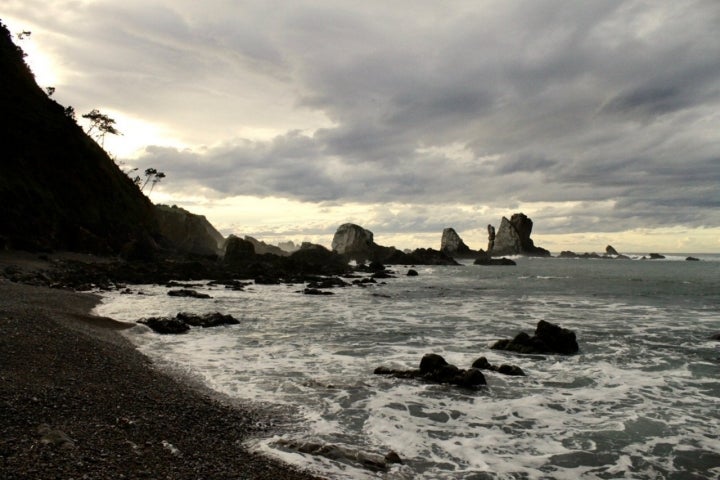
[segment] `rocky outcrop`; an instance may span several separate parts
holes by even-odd
[[[532,220],[522,213],[514,213],[509,220],[505,217],[502,218],[500,226],[495,236],[492,248],[488,253],[492,256],[518,255],[539,256],[549,256],[550,252],[540,247],[535,246],[533,241],[530,237],[532,230],[533,224]]]
[[[171,290],[167,292],[167,296],[180,297],[192,298],[203,299],[207,299],[212,298],[210,295],[198,292],[196,290],[188,289],[179,289],[177,290]]]
[[[473,362],[472,367],[482,370],[487,370],[496,372],[502,374],[512,376],[525,376],[524,371],[518,366],[514,365],[502,364],[498,366],[496,365],[490,364],[486,357],[481,357]]]
[[[480,252],[471,249],[466,245],[462,239],[453,228],[445,228],[442,233],[440,251],[448,256],[452,258],[466,258],[473,259],[485,253],[481,250]]]
[[[225,243],[225,251],[223,261],[228,264],[233,265],[243,265],[255,259],[255,247],[250,241],[237,237],[234,235],[230,235]]]
[[[156,205],[155,209],[160,232],[172,245],[176,249],[182,252],[199,255],[221,255],[225,239],[204,216],[195,214],[176,206]]]
[[[537,325],[534,336],[529,336],[526,332],[521,332],[512,339],[499,340],[495,344],[491,346],[491,349],[511,351],[526,354],[559,354],[570,355],[578,352],[579,348],[574,331],[572,331],[546,321],[540,320]]]
[[[448,384],[454,385],[465,388],[475,388],[486,384],[485,377],[479,369],[473,368],[466,370],[460,369],[454,365],[448,364],[446,360],[441,356],[436,354],[427,354],[422,357],[420,364],[419,369],[405,370],[395,370],[384,367],[379,367],[375,369],[374,374],[381,375],[389,375],[398,378],[419,379],[433,383]]]
[[[487,225],[488,235],[488,243],[487,252],[492,252],[495,243],[496,233],[495,227],[491,225]]]
[[[334,235],[331,246],[333,251],[350,259],[362,262],[372,259],[373,252],[378,248],[374,241],[372,232],[358,225],[350,223],[347,223],[340,226]]]
[[[354,260],[359,263],[372,262],[377,262],[385,264],[404,265],[420,264],[425,265],[457,265],[453,258],[440,251],[429,249],[417,249],[409,253],[399,250],[394,247],[387,247],[379,245],[374,242],[372,232],[358,225],[347,223],[340,226],[333,237],[332,246],[332,251],[342,256],[347,260]]]
[[[481,256],[480,256],[474,261],[474,265],[493,266],[514,266],[518,264],[514,260],[502,257],[503,258],[493,258],[486,254]]]
[[[613,246],[609,245],[607,245],[605,250],[607,255],[612,255],[616,256],[619,255],[619,254],[615,248]]]
[[[136,322],[147,326],[157,333],[166,334],[178,334],[185,333],[190,330],[191,326],[205,328],[215,327],[223,325],[235,325],[241,323],[231,315],[223,314],[217,312],[200,315],[180,312],[174,317],[158,317],[142,318]]]

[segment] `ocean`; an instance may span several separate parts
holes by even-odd
[[[195,290],[212,295],[211,299],[169,297],[165,285],[130,286],[136,294],[106,293],[95,313],[128,322],[151,316],[173,316],[180,311],[232,313],[242,324],[208,329],[194,328],[185,335],[159,335],[139,325],[126,334],[153,362],[192,374],[215,390],[276,413],[278,431],[270,438],[253,438],[248,447],[334,479],[704,479],[720,477],[720,342],[708,339],[720,331],[720,255],[695,255],[701,262],[684,261],[685,255],[659,260],[602,260],[517,257],[517,266],[415,266],[419,276],[406,276],[409,267],[390,267],[397,275],[377,285],[333,289],[333,295],[303,295],[303,285],[250,285],[240,292],[198,281]],[[516,378],[485,370],[487,386],[474,390],[372,374],[378,365],[398,369],[417,368],[422,355],[435,352],[462,369],[483,355],[493,364],[515,364],[527,374]],[[574,356],[513,354],[489,349],[496,340],[514,337],[520,330],[532,334],[540,319],[575,331],[581,351]],[[404,462],[375,471],[362,464],[363,458],[381,456],[394,450]],[[325,444],[324,455],[301,453],[295,446]]]

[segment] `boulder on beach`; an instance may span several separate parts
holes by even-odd
[[[431,353],[423,356],[418,369],[404,370],[396,370],[385,367],[379,367],[375,369],[374,374],[381,375],[389,375],[398,378],[421,379],[432,383],[449,384],[465,388],[475,388],[486,384],[485,378],[481,371],[476,368],[472,368],[465,370],[450,364],[440,355]]]
[[[305,454],[315,455],[325,457],[337,461],[353,464],[372,471],[386,471],[391,464],[403,464],[402,460],[398,454],[391,450],[384,455],[373,452],[361,450],[357,448],[344,445],[325,443],[310,441],[304,441],[286,440],[282,439],[277,442],[279,446]]]
[[[546,321],[540,320],[537,325],[535,333],[532,337],[525,332],[521,332],[512,339],[506,339],[497,341],[490,349],[511,351],[526,354],[557,354],[570,355],[578,352],[579,348],[574,331],[572,331]]]

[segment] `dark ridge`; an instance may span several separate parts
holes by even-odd
[[[65,107],[54,101],[39,87],[24,60],[21,48],[15,45],[7,28],[0,23],[0,112],[4,125],[0,132],[0,248],[35,250],[63,249],[99,253],[115,253],[130,240],[156,234],[157,230],[152,204],[94,140],[87,136],[71,116],[66,115]]]

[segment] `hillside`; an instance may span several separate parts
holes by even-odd
[[[5,126],[0,131],[0,247],[35,250],[56,249],[96,252],[117,252],[127,241],[150,234],[156,236],[157,228],[152,204],[120,170],[103,150],[64,112],[64,107],[51,99],[37,84],[31,72],[24,62],[22,52],[12,41],[10,33],[5,26],[0,24],[0,115]]]

